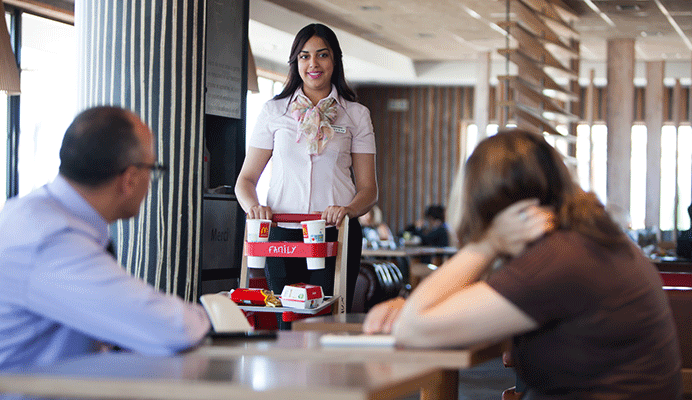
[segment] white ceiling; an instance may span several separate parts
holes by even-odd
[[[250,0],[250,16],[249,35],[253,53],[260,67],[285,73],[289,50],[294,36],[303,26],[313,22],[322,22],[335,30],[342,46],[347,79],[354,83],[433,84],[474,84],[479,58],[491,53],[491,77],[506,73],[507,65],[496,50],[505,46],[506,39],[496,24],[507,17],[505,0]],[[692,29],[692,0],[564,0],[578,17],[572,25],[579,32],[582,79],[586,79],[591,69],[595,70],[597,84],[604,82],[606,45],[608,38],[636,38],[637,79],[644,79],[643,61],[666,59],[666,77],[681,78],[684,84],[689,84]]]

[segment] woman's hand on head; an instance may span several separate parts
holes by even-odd
[[[271,220],[273,216],[273,213],[270,207],[264,206],[258,204],[251,207],[250,208],[247,213],[247,219],[266,219]]]
[[[540,207],[538,199],[526,199],[514,203],[496,215],[486,232],[483,241],[487,242],[497,254],[503,254],[515,257],[521,254],[529,244],[538,239],[548,232],[554,229],[554,212],[547,207]]]
[[[325,220],[327,226],[334,225],[339,227],[341,224],[345,216],[347,215],[352,219],[355,215],[355,211],[348,207],[336,206],[328,206],[322,213],[321,218]]]
[[[374,306],[367,314],[363,326],[363,332],[368,334],[379,333],[391,333],[394,324],[398,318],[399,314],[405,303],[405,301],[402,297],[399,297],[380,303]]]

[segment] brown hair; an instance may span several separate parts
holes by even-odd
[[[510,205],[522,199],[537,198],[542,206],[549,206],[556,211],[556,229],[574,230],[605,246],[627,244],[627,238],[606,212],[604,207],[594,194],[584,192],[573,180],[560,154],[539,135],[518,129],[501,132],[480,142],[456,178],[454,199],[450,199],[450,208],[456,208],[456,215],[450,217],[461,244],[479,240],[498,213]]]

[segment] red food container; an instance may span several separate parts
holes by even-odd
[[[231,300],[238,304],[257,305],[264,306],[266,303],[266,298],[268,294],[271,294],[271,291],[265,289],[251,288],[239,288],[232,291],[230,296]]]

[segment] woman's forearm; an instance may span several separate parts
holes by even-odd
[[[256,191],[256,187],[254,183],[246,179],[239,177],[236,183],[235,189],[235,193],[239,203],[243,209],[247,214],[251,207],[259,204],[259,202]]]
[[[354,215],[349,215],[350,218],[356,218],[365,214],[369,210],[377,203],[378,197],[378,192],[377,187],[366,187],[368,188],[363,188],[357,192],[354,199],[346,206],[353,211]]]
[[[424,313],[429,309],[441,303],[451,296],[467,287],[471,284],[478,281],[491,265],[496,257],[495,251],[484,242],[479,243],[470,243],[463,248],[416,288],[408,299],[402,317],[410,314],[410,318],[416,319],[415,315]]]

